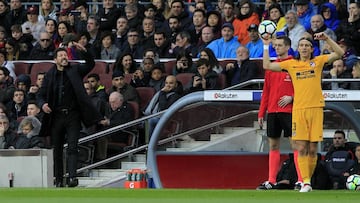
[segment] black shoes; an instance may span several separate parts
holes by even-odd
[[[78,186],[79,182],[77,178],[69,178],[68,185],[68,187],[74,187]]]
[[[275,185],[269,182],[270,181],[265,181],[265,182],[259,185],[256,189],[257,190],[270,190],[275,188]]]

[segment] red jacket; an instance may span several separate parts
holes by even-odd
[[[279,107],[278,102],[283,95],[293,96],[294,92],[292,83],[290,75],[286,72],[275,72],[268,70],[265,73],[265,80],[261,100],[260,107],[258,115],[259,118],[264,118],[266,111],[269,113],[275,113],[279,112],[290,113],[292,112],[292,103],[287,105],[283,108]],[[284,60],[292,58],[291,56]],[[281,60],[276,60],[279,61]]]

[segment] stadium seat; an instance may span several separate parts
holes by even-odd
[[[180,81],[182,84],[184,88],[186,88],[192,80],[192,77],[196,74],[192,73],[179,73],[181,74],[177,74],[176,77],[177,81]]]
[[[176,64],[176,60],[171,60],[169,61],[168,61],[164,63],[165,73],[168,75],[172,75],[173,73],[173,68],[174,68]]]
[[[125,80],[126,83],[129,84],[130,84],[131,80],[132,80],[132,76],[134,76],[130,73],[128,74],[124,74]]]
[[[137,87],[136,90],[137,91],[140,98],[140,109],[141,111],[145,110],[146,107],[151,100],[154,95],[155,95],[156,91],[153,87]]]
[[[237,61],[235,60],[219,60],[219,65],[224,69],[225,69],[227,64],[230,63],[234,63]]]
[[[260,74],[258,78],[264,78],[265,74],[265,72],[263,68],[263,61],[259,59],[255,59],[257,60],[253,60],[257,65],[259,70],[259,74]]]
[[[46,72],[54,66],[54,63],[48,62],[41,62],[37,63],[34,63],[31,68],[30,75],[32,83],[33,84],[35,84],[36,80],[36,77],[39,72]]]
[[[14,71],[17,76],[23,74],[29,74],[30,72],[30,70],[31,64],[23,62],[18,62],[14,61],[15,70]]]
[[[225,89],[227,86],[226,75],[221,73],[219,75],[218,73],[217,84],[219,89]]]
[[[104,73],[105,74],[99,74],[101,84],[104,85],[106,90],[107,90],[112,87],[112,75]]]
[[[96,61],[95,64],[94,68],[93,68],[89,74],[94,73],[100,74],[104,74],[108,72],[108,64],[105,62],[100,61]]]

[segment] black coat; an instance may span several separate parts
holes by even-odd
[[[83,83],[83,79],[93,68],[95,64],[94,60],[88,52],[81,52],[86,62],[85,64],[76,64],[68,65],[64,70],[71,83],[75,93],[75,97],[74,99],[77,105],[77,109],[81,115],[81,119],[85,126],[89,126],[96,123],[102,119],[102,117],[96,109],[92,103],[84,88]],[[47,102],[49,106],[54,112],[55,108],[56,97],[54,94],[56,85],[54,85],[56,76],[56,64],[46,74],[41,88],[38,101],[41,108]],[[51,119],[54,113],[44,114],[42,129],[40,133],[41,136],[47,136],[43,133],[46,133],[46,129],[50,129],[51,125]]]

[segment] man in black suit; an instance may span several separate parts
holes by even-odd
[[[75,187],[79,184],[76,176],[78,152],[78,140],[82,122],[87,126],[96,123],[102,123],[102,116],[96,110],[88,96],[82,83],[84,76],[92,70],[95,64],[94,60],[84,47],[80,44],[76,42],[68,42],[73,44],[79,51],[86,64],[69,64],[67,50],[63,48],[58,48],[54,53],[55,66],[46,73],[39,95],[39,105],[45,113],[43,121],[42,129],[40,133],[43,137],[50,135],[51,139],[51,145],[54,150],[54,167],[55,183],[56,187],[63,187],[63,145],[66,141],[68,145],[67,150],[67,169],[69,176],[67,183],[68,187]]]

